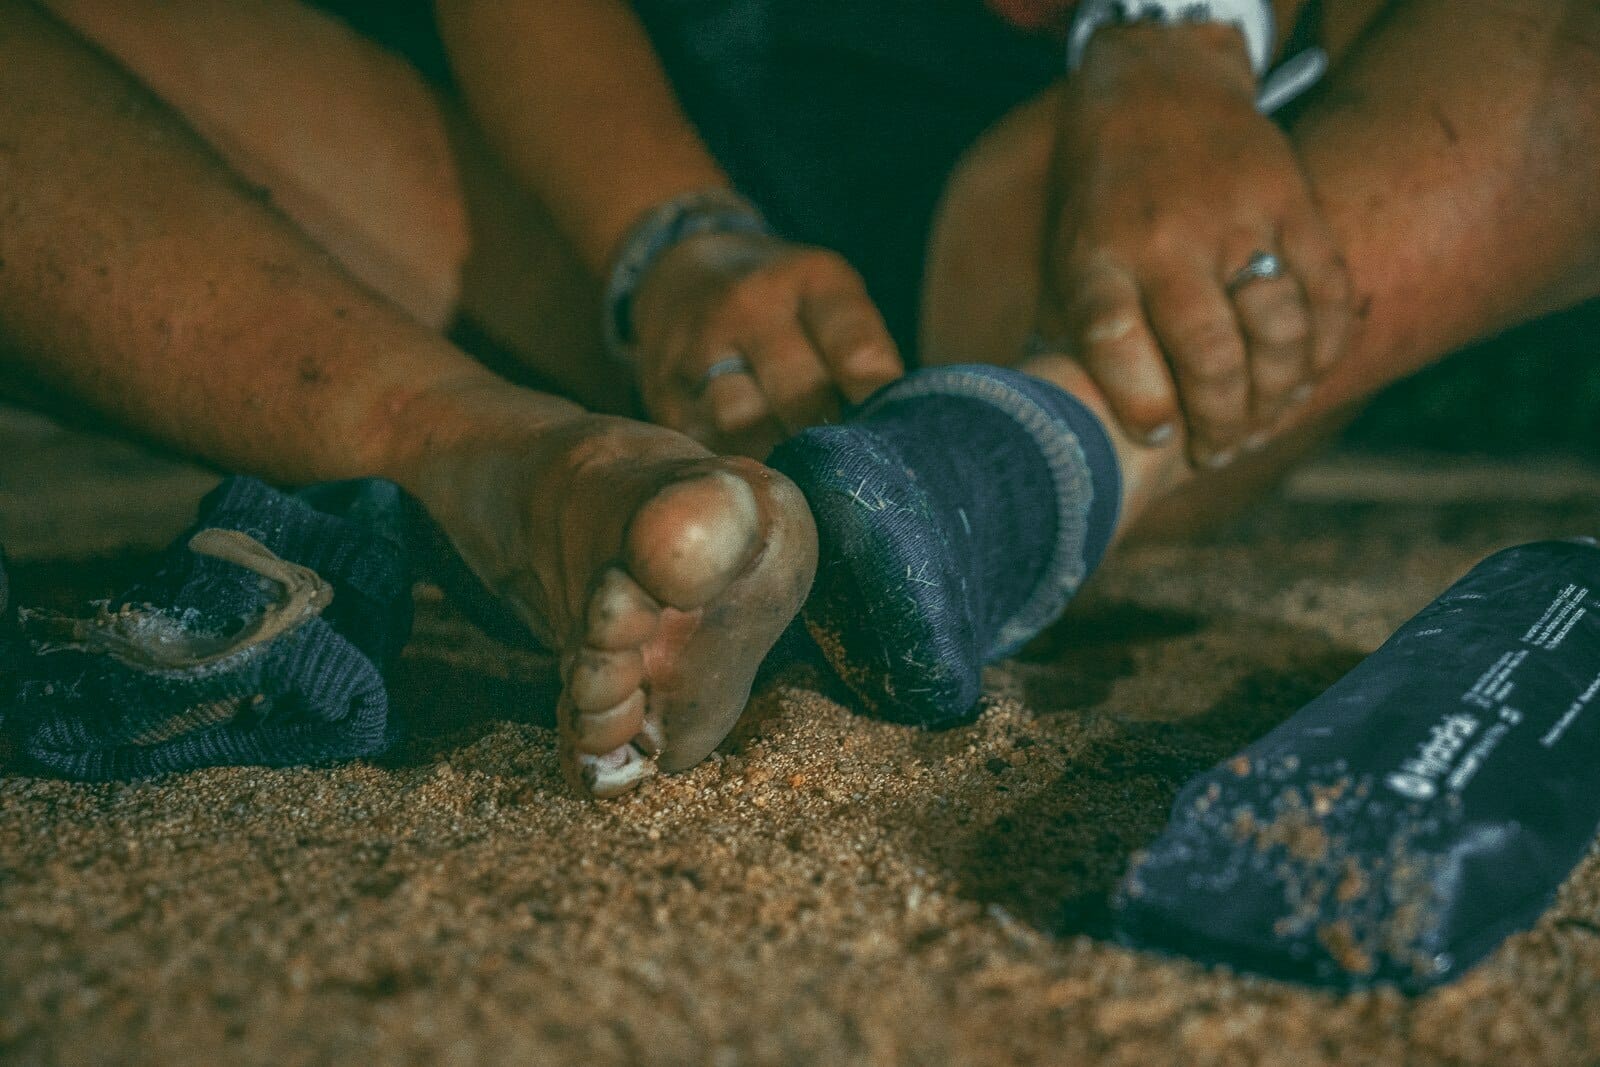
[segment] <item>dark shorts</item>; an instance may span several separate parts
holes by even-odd
[[[636,4],[691,118],[739,188],[757,202],[786,237],[840,251],[861,273],[897,339],[908,349],[914,335],[927,234],[944,183],[967,146],[1006,112],[1041,91],[1061,73],[1063,49],[1056,41],[1018,32],[976,0],[641,0]]]
[[[941,187],[965,147],[1005,112],[1046,87],[1062,68],[1062,45],[1012,28],[977,0],[639,0],[634,4],[690,117],[737,187],[760,206],[780,232],[794,240],[836,249],[858,268],[901,343],[913,338],[925,239]],[[309,0],[372,39],[406,56],[429,78],[446,84],[450,77],[427,0],[374,5],[352,0]]]

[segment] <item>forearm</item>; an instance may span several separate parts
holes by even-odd
[[[91,408],[145,435],[223,466],[294,481],[379,473],[395,442],[398,415],[423,391],[484,379],[486,373],[446,343],[361,287],[225,168],[175,115],[74,35],[24,2],[0,0],[0,350],[5,361],[78,407]]]
[[[1359,319],[1348,357],[1321,395],[1328,404],[1356,398],[1475,338],[1600,293],[1600,19],[1600,8],[1590,0],[1478,0],[1406,0],[1369,31],[1293,132],[1301,158],[1350,266]]]
[[[623,0],[440,0],[437,6],[440,29],[470,109],[516,177],[548,206],[589,267],[598,275],[606,269],[623,234],[648,209],[685,191],[726,184],[727,180],[682,111],[641,24]]]

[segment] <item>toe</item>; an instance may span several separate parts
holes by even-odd
[[[659,606],[639,585],[620,568],[610,567],[603,572],[596,584],[588,604],[584,643],[593,648],[604,650],[620,650],[639,647],[654,635],[659,622]]]
[[[692,610],[719,594],[748,564],[761,542],[761,514],[755,492],[747,481],[724,469],[667,486],[638,511],[629,529],[627,547],[629,569],[644,589],[659,601],[682,610]]]
[[[655,774],[656,769],[654,761],[646,757],[630,744],[625,744],[608,753],[601,755],[578,754],[577,767],[584,786],[595,798],[604,799],[620,795],[634,788]]]
[[[574,706],[581,712],[599,712],[615,707],[640,688],[644,675],[643,658],[637,649],[610,651],[585,648],[578,652],[573,661],[566,690]]]
[[[614,707],[598,712],[580,712],[575,716],[573,744],[578,751],[594,755],[603,755],[625,745],[644,730],[645,693],[636,689],[633,694]]]

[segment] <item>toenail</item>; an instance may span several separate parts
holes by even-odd
[[[1213,470],[1218,470],[1226,467],[1232,463],[1236,457],[1236,451],[1232,449],[1226,449],[1218,452],[1207,454],[1201,457],[1201,462],[1204,467]]]
[[[1259,431],[1246,438],[1242,445],[1243,450],[1247,452],[1257,452],[1264,448],[1270,440],[1270,434],[1265,431]]]
[[[1311,383],[1302,383],[1291,392],[1288,399],[1291,404],[1302,404],[1309,400],[1315,391],[1315,386]]]
[[[624,745],[610,753],[598,756],[579,754],[580,773],[586,786],[596,798],[605,799],[625,793],[656,773],[655,761],[644,758],[632,745]]]
[[[1143,441],[1147,446],[1154,447],[1164,444],[1172,438],[1175,432],[1175,425],[1171,423],[1165,423],[1146,433]]]

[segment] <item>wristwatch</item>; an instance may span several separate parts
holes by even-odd
[[[1328,70],[1328,57],[1320,46],[1303,49],[1273,69],[1271,65],[1276,38],[1274,13],[1270,0],[1080,0],[1069,33],[1067,55],[1069,72],[1080,67],[1092,36],[1104,26],[1146,22],[1169,25],[1192,23],[1219,23],[1237,26],[1245,40],[1253,69],[1261,83],[1256,104],[1262,113],[1271,113],[1309,90]]]

